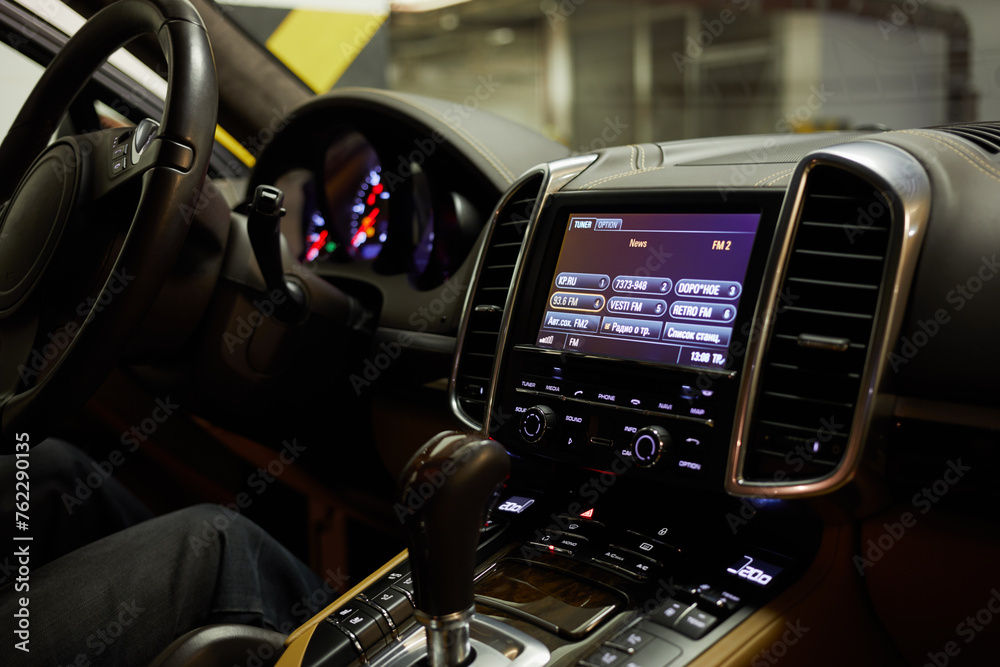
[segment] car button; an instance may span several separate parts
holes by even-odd
[[[718,621],[717,617],[698,609],[694,609],[689,613],[681,618],[675,625],[675,629],[692,639],[699,639],[712,629]]]
[[[392,587],[388,587],[382,591],[367,598],[369,603],[378,607],[386,612],[397,627],[413,616],[414,609],[413,605],[406,594],[399,590]]]
[[[619,665],[625,662],[627,657],[626,653],[609,646],[604,646],[589,655],[583,662],[594,667],[610,667],[613,665]]]
[[[339,626],[354,635],[366,653],[370,654],[386,645],[386,638],[383,631],[373,613],[363,609],[358,606],[339,610],[332,615],[336,620]]]
[[[615,647],[628,652],[633,653],[654,639],[653,635],[638,628],[634,628],[625,631],[616,636],[610,643]]]
[[[682,650],[677,646],[667,641],[655,637],[650,643],[646,644],[644,648],[631,656],[623,663],[623,667],[664,667],[672,662],[682,654]]]
[[[692,605],[686,604],[669,598],[666,603],[662,606],[651,616],[651,620],[665,627],[673,628],[678,620]]]

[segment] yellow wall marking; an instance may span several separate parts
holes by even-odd
[[[328,91],[368,43],[385,21],[388,15],[342,13],[307,10],[292,10],[267,40],[266,45],[291,70],[316,92],[321,93]]]
[[[221,145],[248,167],[253,167],[256,161],[254,156],[230,134],[220,126],[217,125],[215,132],[215,141]]]

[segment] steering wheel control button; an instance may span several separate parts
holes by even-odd
[[[692,604],[687,604],[668,598],[667,602],[651,615],[651,620],[660,625],[669,628],[674,628],[679,620],[683,617],[688,610],[696,606]]]
[[[699,639],[712,629],[718,622],[718,617],[698,609],[694,609],[687,614],[681,617],[674,628],[691,639]]]
[[[143,152],[144,152],[159,129],[159,123],[149,118],[144,118],[138,123],[134,131],[134,137],[132,143],[132,148],[130,156],[133,163],[137,163]]]
[[[533,444],[539,443],[544,437],[547,431],[554,427],[557,419],[554,411],[547,406],[541,405],[529,407],[520,420],[520,433],[523,439],[527,442]]]
[[[648,468],[654,466],[671,443],[670,434],[660,426],[650,426],[638,430],[633,438],[630,449],[631,456],[636,465],[643,468]]]

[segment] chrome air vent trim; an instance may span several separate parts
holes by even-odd
[[[865,140],[811,153],[798,165],[782,210],[754,320],[754,331],[748,346],[747,365],[739,395],[725,488],[730,494],[784,498],[811,496],[833,491],[849,481],[856,473],[873,418],[891,411],[891,405],[876,404],[888,363],[888,354],[899,333],[930,211],[930,184],[927,174],[916,158],[902,149],[872,140]],[[897,260],[885,277],[862,376],[861,386],[844,454],[839,465],[826,475],[810,479],[790,481],[751,481],[744,476],[744,468],[758,394],[760,372],[774,327],[781,287],[785,280],[796,231],[802,215],[807,181],[813,169],[822,165],[834,167],[866,180],[882,193],[888,193],[893,206],[893,224],[899,226]]]
[[[497,349],[497,357],[494,362],[490,385],[490,392],[487,400],[486,415],[481,430],[482,437],[489,437],[489,425],[493,418],[493,407],[497,390],[497,381],[502,362],[502,351],[505,347],[510,318],[520,287],[524,270],[524,249],[532,247],[538,231],[537,221],[552,195],[560,190],[593,163],[598,158],[596,153],[566,158],[545,164],[546,178],[526,231],[524,242],[515,267],[513,279],[502,319]]]
[[[492,214],[476,259],[472,283],[466,293],[448,388],[448,398],[452,413],[464,427],[484,433],[488,432],[485,425],[489,423],[489,402],[492,392],[487,393],[483,424],[468,415],[461,404],[458,385],[464,345],[481,277],[482,267],[490,248],[498,218],[516,197],[524,195],[521,191],[532,179],[541,178],[541,184],[535,196],[535,203],[526,221],[527,227],[513,270],[513,278],[503,310],[499,334],[500,342],[507,321],[506,316],[519,273],[523,248],[529,243],[534,223],[548,195],[557,191],[596,159],[596,155],[585,155],[541,165],[528,171],[515,181],[504,194]],[[496,367],[494,362],[490,380],[490,387],[495,380]]]

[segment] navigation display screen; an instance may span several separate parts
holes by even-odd
[[[631,213],[590,215],[571,213],[536,340],[538,347],[701,368],[724,368],[753,244],[761,213]]]

